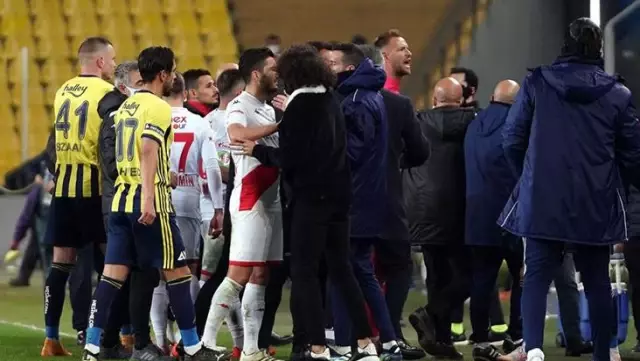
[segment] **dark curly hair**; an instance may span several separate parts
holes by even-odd
[[[336,79],[334,74],[321,58],[317,50],[312,45],[303,44],[301,45],[295,45],[286,50],[279,58],[277,64],[277,71],[279,76],[279,80],[284,86],[285,91],[290,94],[296,89],[307,86],[317,86],[322,85],[329,89],[334,86]]]

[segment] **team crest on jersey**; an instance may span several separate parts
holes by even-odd
[[[88,86],[84,86],[79,84],[75,84],[71,85],[65,85],[62,94],[64,96],[68,94],[72,95],[72,96],[77,98],[81,96],[85,93],[88,88]]]

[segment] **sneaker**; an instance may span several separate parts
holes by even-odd
[[[417,333],[419,344],[428,354],[434,354],[429,351],[434,351],[435,339],[435,324],[433,318],[425,308],[421,307],[412,313],[409,317],[409,321]]]
[[[544,356],[545,356],[542,350],[538,348],[536,348],[527,352],[527,356],[526,361],[544,361]]]
[[[282,336],[275,332],[272,332],[270,342],[271,345],[276,346],[282,346],[290,344],[293,340],[293,335],[288,335]]]
[[[421,359],[426,356],[424,351],[421,349],[411,345],[407,343],[403,340],[398,340],[397,342],[400,349],[402,353],[403,359],[408,360],[416,360]]]
[[[76,338],[76,342],[78,346],[84,346],[86,342],[86,334],[84,330],[82,331],[78,331],[77,334]]]
[[[41,357],[64,356],[71,356],[72,354],[65,349],[59,340],[50,339],[46,338],[43,345],[41,352]]]
[[[380,358],[378,357],[375,345],[372,341],[364,348],[357,347],[355,352],[352,356],[350,360],[353,361],[380,361]]]
[[[246,354],[243,350],[240,357],[240,361],[278,361],[272,356],[271,356],[267,350],[261,350],[251,354]],[[219,360],[217,361],[221,361],[223,360]]]
[[[161,349],[157,348],[154,344],[149,344],[144,348],[139,350],[134,348],[131,356],[130,361],[174,361],[173,357],[164,355]]]
[[[99,361],[100,359],[98,354],[94,354],[87,350],[85,350],[84,349],[83,354],[81,361]],[[106,358],[108,358],[107,356]]]
[[[124,346],[120,344],[116,344],[115,346],[108,348],[102,348],[100,354],[103,359],[129,359],[132,355],[132,351],[127,350]]]
[[[184,357],[184,361],[231,361],[231,353],[221,349],[217,350],[212,349],[208,348],[203,345],[198,352],[191,356],[188,355]]]
[[[14,287],[27,287],[30,285],[28,280],[24,280],[19,278],[14,278],[9,281],[9,286]]]
[[[514,351],[518,348],[523,345],[523,340],[522,338],[515,340],[510,337],[512,336],[507,335],[507,336],[503,342],[502,346],[503,350],[506,354],[508,354]]]
[[[452,342],[455,343],[463,342],[467,341],[467,338],[465,333],[457,334],[452,332],[451,337]]]
[[[458,352],[454,345],[439,342],[434,344],[431,350],[433,353],[429,351],[426,352],[430,354],[437,360],[449,360],[462,361],[464,358],[462,353]]]
[[[490,330],[488,338],[489,338],[489,342],[501,342],[505,340],[508,336],[507,332],[495,332]]]
[[[403,360],[403,356],[400,348],[397,344],[393,346],[388,350],[383,349],[379,357],[381,361],[401,361]]]
[[[485,343],[481,343],[483,344],[478,344],[473,347],[472,353],[472,357],[474,361],[498,361],[499,356],[501,355],[495,346]]]
[[[565,356],[570,357],[579,357],[584,354],[589,354],[593,353],[593,344],[590,342],[586,342],[581,340],[578,342],[567,342],[565,350]]]

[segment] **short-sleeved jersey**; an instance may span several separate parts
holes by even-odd
[[[208,123],[214,134],[214,140],[216,147],[219,164],[224,167],[229,167],[231,156],[230,154],[229,139],[226,128],[225,115],[225,110],[215,109],[204,118]],[[202,187],[202,192],[200,198],[200,208],[202,219],[206,220],[212,218],[214,214],[214,208],[212,199],[208,191],[207,181],[205,172],[204,171],[200,173],[200,183]],[[222,194],[226,195],[226,185],[222,184]]]
[[[278,184],[279,176],[279,169],[274,167],[268,167],[262,164],[254,157],[235,154],[231,154],[236,167],[236,174],[234,180],[234,193],[239,192],[239,202],[238,209],[230,209],[230,211],[244,211],[253,210],[256,203],[261,202],[266,209],[280,210]],[[249,93],[244,91],[230,103],[226,111],[226,122],[227,128],[233,124],[239,124],[248,128],[267,125],[276,123],[275,111],[272,107]],[[257,141],[257,144],[278,147],[278,134],[274,133]]]
[[[173,140],[173,136],[170,105],[159,97],[148,91],[144,90],[137,92],[123,103],[118,110],[114,118],[114,124],[116,132],[116,158],[118,174],[115,184],[116,188],[112,204],[112,212],[121,212],[132,213],[141,211],[142,183],[141,164],[142,142],[143,138],[150,139],[159,144],[157,169],[154,181],[155,203],[155,212],[160,213],[175,213],[171,200],[169,151]]]
[[[215,153],[215,148],[212,130],[204,119],[182,107],[172,107],[172,124],[174,135],[174,141],[171,147],[170,156],[170,162],[171,170],[177,173],[178,182],[176,187],[172,192],[173,203],[177,216],[187,217],[200,219],[199,201],[201,192],[199,181],[199,174],[205,172],[202,168],[202,159],[205,153],[209,152],[213,157]]]
[[[97,112],[99,102],[105,94],[113,90],[113,85],[96,76],[90,76],[80,75],[69,80],[62,85],[56,93],[54,103],[54,111],[55,117],[54,126],[55,132],[56,162],[55,175],[57,180],[54,197],[78,197],[87,198],[101,195],[101,181],[100,168],[98,164],[98,143],[99,131],[102,120]]]

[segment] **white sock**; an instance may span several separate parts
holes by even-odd
[[[331,358],[331,355],[328,347],[325,347],[325,348],[324,352],[320,353],[310,352],[311,359],[312,358],[325,359],[328,359],[327,360]]]
[[[397,345],[397,342],[394,340],[391,341],[383,343],[383,350],[390,350],[392,347]]]
[[[200,290],[200,286],[199,281],[197,277],[192,275],[191,280],[190,286],[190,290],[192,301],[195,304],[198,294]]]
[[[244,345],[244,331],[242,315],[242,308],[239,300],[231,306],[229,315],[225,319],[228,328],[232,336],[234,347],[242,349]]]
[[[358,351],[361,353],[364,353],[370,355],[377,355],[377,350],[374,343],[373,342],[369,342],[365,348],[362,348],[358,347]]]
[[[165,348],[166,344],[167,314],[167,311],[169,303],[168,293],[166,288],[165,281],[160,281],[159,285],[154,290],[150,314],[151,322],[156,341],[156,345],[161,348]]]
[[[215,349],[217,347],[216,342],[217,334],[225,317],[229,314],[230,306],[239,301],[239,296],[242,286],[236,282],[227,277],[226,277],[215,292],[213,296],[204,331],[202,341],[206,347]]]
[[[259,351],[258,342],[259,333],[264,313],[265,303],[264,299],[266,286],[262,285],[248,283],[245,288],[244,294],[242,300],[242,311],[244,326],[244,343],[243,352],[248,355],[253,354]]]

